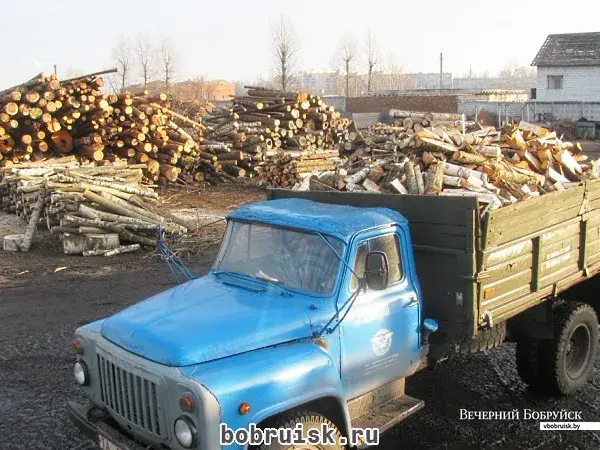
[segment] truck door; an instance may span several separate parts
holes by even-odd
[[[396,227],[385,233],[381,232],[366,234],[353,247],[353,254],[350,259],[352,268],[360,277],[364,276],[367,253],[380,250],[386,254],[389,265],[389,282],[386,290],[367,290],[359,294],[350,312],[340,327],[340,334],[342,354],[341,363],[342,382],[348,399],[361,395],[403,375],[409,374],[418,363],[420,356],[420,305],[415,287],[411,278],[413,260],[408,256],[412,249],[403,248],[405,230]],[[341,289],[346,289],[346,298],[358,289],[358,280],[349,272]]]

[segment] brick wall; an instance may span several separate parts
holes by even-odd
[[[572,67],[537,67],[537,100],[544,101],[576,101],[593,102],[600,101],[600,66],[576,66]],[[548,89],[548,75],[563,76],[563,84],[562,89]]]
[[[414,111],[435,112],[458,113],[458,105],[459,103],[457,95],[408,95],[406,96],[381,96],[359,97],[352,97],[348,99],[346,111],[354,113],[381,112],[387,112],[391,109],[397,109]]]

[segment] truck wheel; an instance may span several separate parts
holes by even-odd
[[[336,444],[298,444],[294,445],[282,444],[278,442],[273,442],[269,445],[263,444],[259,447],[255,447],[255,450],[346,450],[345,446],[340,444],[339,441],[342,436],[337,426],[325,417],[320,414],[314,412],[301,410],[280,416],[270,423],[266,425],[266,427],[279,429],[283,428],[288,429],[294,429],[298,424],[302,424],[303,428],[303,437],[306,438],[308,430],[313,429],[319,430],[319,434],[325,424],[330,430],[334,430],[333,434]]]
[[[540,379],[538,350],[539,348],[539,344],[537,340],[523,339],[516,342],[516,360],[517,372],[524,383],[534,388],[539,387]]]
[[[587,381],[593,368],[598,346],[598,318],[593,308],[586,304],[578,302],[566,302],[557,306],[554,310],[554,339],[540,341],[539,353],[540,375],[544,390],[553,395],[565,396],[572,394],[583,386]]]
[[[466,355],[477,352],[494,348],[501,344],[506,339],[506,322],[502,322],[493,326],[494,327],[483,330],[479,330],[478,334],[474,337],[463,341],[457,344],[455,348],[455,353],[461,355]]]

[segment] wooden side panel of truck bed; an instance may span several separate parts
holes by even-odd
[[[484,219],[482,245],[477,257],[479,267],[477,275],[478,325],[483,327],[491,321],[497,324],[542,301],[550,295],[558,293],[600,270],[600,180],[594,180],[582,186],[532,199],[493,211]]]

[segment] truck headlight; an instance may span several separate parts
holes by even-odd
[[[196,428],[191,420],[186,417],[179,417],[175,422],[175,435],[179,443],[185,448],[191,448],[196,445],[197,436],[197,432]]]
[[[78,360],[74,365],[73,371],[76,381],[79,385],[84,386],[89,384],[89,374],[87,366],[84,361]]]

